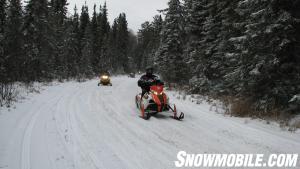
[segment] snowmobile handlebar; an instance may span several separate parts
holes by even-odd
[[[139,86],[143,87],[146,86],[162,85],[164,85],[164,82],[158,79],[153,80],[152,78],[151,80],[143,81],[139,81]]]

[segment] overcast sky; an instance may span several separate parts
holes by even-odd
[[[115,18],[122,12],[124,12],[127,14],[127,18],[129,27],[130,28],[136,32],[137,32],[143,22],[152,20],[153,16],[154,16],[159,13],[156,10],[168,8],[167,7],[168,0],[106,0],[108,8],[109,18],[111,24]],[[69,4],[69,10],[73,15],[73,11],[75,4],[76,4],[79,10],[80,9],[81,11],[81,7],[85,2],[85,0],[68,0]],[[105,0],[86,0],[87,5],[88,3],[90,13],[92,13],[94,3],[95,5],[96,3],[98,11],[99,9],[99,4],[103,5]]]

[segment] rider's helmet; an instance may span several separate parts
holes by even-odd
[[[154,71],[154,68],[152,66],[148,66],[146,69],[146,74],[149,75],[153,75]]]

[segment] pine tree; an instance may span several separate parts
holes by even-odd
[[[206,63],[205,65],[204,48],[205,43],[203,40],[205,35],[203,31],[204,27],[204,23],[208,15],[208,11],[205,7],[206,3],[204,0],[196,1],[198,0],[186,0],[184,4],[185,29],[187,34],[186,41],[187,45],[186,46],[185,56],[188,60],[187,62],[190,66],[189,74],[192,79],[192,88],[193,92],[199,92],[204,89],[203,86],[207,81],[203,71],[205,69]],[[202,83],[202,86],[198,85]]]
[[[79,36],[82,43],[84,43],[83,40],[85,37],[86,30],[89,24],[90,24],[90,20],[89,13],[87,5],[86,5],[82,6],[82,8],[80,17],[79,21],[80,19],[79,32]]]
[[[64,65],[66,73],[65,74],[65,78],[72,78],[76,76],[77,72],[77,66],[76,61],[77,57],[76,48],[77,44],[75,43],[77,42],[76,35],[77,35],[75,30],[76,30],[75,24],[73,18],[73,17],[67,19],[66,24],[68,25],[65,32],[66,39],[65,40],[65,50],[63,54],[63,57],[65,61]]]
[[[153,30],[153,44],[155,49],[157,49],[159,46],[160,38],[160,34],[163,28],[163,20],[161,15],[158,15],[154,16],[152,24],[151,23]]]
[[[99,42],[101,38],[100,37],[100,33],[98,29],[99,26],[98,25],[97,19],[98,15],[96,11],[96,5],[94,5],[94,9],[93,16],[91,22],[91,34],[92,32],[91,39],[92,37],[91,42],[92,48],[91,55],[91,59],[94,73],[95,72],[99,72],[100,67],[101,53],[101,47]]]
[[[75,58],[76,64],[75,68],[76,66],[76,71],[77,73],[75,74],[79,74],[79,67],[80,67],[79,63],[81,55],[81,45],[80,28],[80,23],[79,18],[80,20],[79,14],[78,16],[76,5],[74,11],[75,11],[73,19],[73,33],[75,36],[75,42],[74,40],[75,45],[75,49],[76,53]]]
[[[6,24],[6,9],[7,3],[6,5],[6,0],[0,0],[0,83],[3,83],[5,79],[6,71],[4,64],[5,57],[4,54],[4,44],[5,46],[4,39],[4,32]]]
[[[25,44],[26,60],[26,67],[27,71],[25,73],[29,76],[27,80],[40,80],[52,78],[53,76],[51,73],[51,65],[53,65],[53,60],[51,54],[54,48],[51,43],[52,39],[49,37],[50,31],[50,25],[48,20],[48,16],[49,12],[47,0],[38,0],[40,1],[33,0],[29,0],[25,8],[24,29],[25,40]]]
[[[6,19],[6,11],[7,1],[5,0],[1,0],[0,3],[0,31],[3,32],[4,32],[4,27]]]
[[[99,21],[99,28],[98,28],[100,33],[99,46],[101,50],[101,60],[102,66],[101,66],[104,71],[106,71],[110,69],[109,65],[113,64],[110,62],[109,55],[109,47],[108,43],[109,39],[110,27],[108,20],[108,11],[107,6],[105,1],[103,8],[100,8]]]
[[[108,43],[108,56],[107,60],[109,64],[108,64],[112,71],[113,70],[115,73],[117,70],[119,65],[117,64],[118,62],[118,55],[117,38],[117,28],[118,26],[117,19],[115,19],[112,26],[109,36]]]
[[[6,13],[7,4],[7,0],[0,0],[0,32],[2,36],[3,36],[5,28],[7,14]]]
[[[6,43],[5,48],[5,52],[4,52],[6,57],[5,61],[6,69],[11,81],[15,81],[20,80],[24,76],[23,72],[24,68],[23,44],[23,40],[22,27],[23,23],[22,22],[22,9],[20,0],[11,0],[9,5],[8,12],[6,29],[5,34],[5,41]]]
[[[224,87],[223,86],[223,80],[225,65],[224,63],[226,62],[223,52],[220,52],[219,45],[222,39],[222,35],[227,31],[222,32],[223,23],[222,21],[224,10],[227,10],[227,6],[231,3],[227,1],[211,0],[207,6],[210,6],[208,15],[205,20],[203,24],[203,34],[205,35],[200,43],[201,48],[204,49],[202,54],[200,55],[201,59],[200,63],[204,63],[204,68],[201,72],[209,82],[205,85],[210,86],[209,89],[211,94],[215,94],[223,91]]]
[[[84,37],[83,41],[83,45],[82,56],[80,60],[80,77],[87,77],[89,78],[93,76],[93,69],[91,61],[92,58],[91,57],[93,53],[93,49],[92,38],[93,38],[92,29],[90,24],[89,22],[85,30],[86,31]]]
[[[136,63],[138,63],[138,69],[140,69],[145,68],[148,63],[148,56],[150,52],[148,48],[149,45],[151,41],[152,36],[151,27],[150,23],[147,21],[141,25],[141,28],[138,33],[138,46],[139,50],[136,57]]]
[[[169,8],[163,11],[166,15],[162,31],[160,35],[161,39],[158,50],[155,56],[155,64],[159,67],[163,78],[169,82],[181,83],[186,78],[190,83],[192,92],[205,94],[213,96],[232,96],[246,102],[252,106],[254,112],[259,111],[260,113],[273,111],[274,108],[285,111],[296,112],[300,110],[300,103],[292,103],[291,98],[299,93],[299,73],[300,68],[299,63],[300,43],[299,20],[300,2],[291,0],[275,0],[271,2],[262,0],[252,1],[248,1],[234,0],[230,1],[212,0],[185,0],[182,8],[179,0],[170,0],[169,4]],[[142,63],[140,67],[152,63],[152,49],[155,49],[154,40],[150,37],[154,35],[154,23],[145,22],[138,34],[138,44],[136,52],[135,60]],[[184,76],[184,62],[190,65],[189,76]]]
[[[169,0],[169,8],[166,15],[165,22],[162,32],[161,43],[160,47],[156,55],[156,63],[160,69],[161,72],[164,79],[170,82],[176,82],[181,83],[185,80],[186,66],[183,60],[183,31],[183,9],[181,4],[179,0]]]
[[[270,103],[270,107],[263,107],[263,109],[270,111],[274,105],[288,105],[288,102],[298,91],[300,87],[294,84],[299,82],[298,76],[299,64],[298,54],[299,36],[295,36],[299,25],[296,20],[300,19],[295,12],[293,15],[295,9],[299,10],[300,4],[299,2],[289,1],[275,1],[271,3],[263,1],[252,1],[250,2],[245,2],[240,4],[240,8],[249,13],[250,17],[247,21],[246,29],[244,33],[245,39],[242,44],[243,54],[241,60],[241,72],[240,76],[244,79],[241,84],[243,87],[240,92],[247,96],[252,97],[266,103]],[[262,108],[260,104],[258,104],[258,108]]]
[[[82,10],[80,18],[79,34],[80,40],[80,48],[81,54],[79,62],[79,74],[80,78],[82,77],[91,76],[92,70],[91,60],[92,50],[92,41],[91,43],[92,36],[92,32],[90,22],[89,11],[87,5],[82,6]]]
[[[67,54],[68,60],[67,62],[69,66],[68,67],[69,73],[71,77],[75,77],[79,74],[79,70],[81,55],[81,44],[79,28],[80,25],[79,20],[79,16],[78,14],[76,5],[75,4],[74,10],[74,14],[70,20],[70,24],[68,28],[69,32],[68,39]]]
[[[110,26],[108,20],[108,11],[106,2],[105,2],[103,7],[100,10],[101,15],[99,16],[102,17],[98,20],[100,21],[99,23],[101,37],[102,35],[105,39],[106,38],[110,30]]]
[[[65,0],[51,0],[50,3],[50,16],[49,20],[51,24],[51,31],[52,39],[55,49],[53,52],[54,64],[52,69],[54,70],[54,74],[61,77],[65,78],[67,74],[67,69],[66,64],[67,66],[66,51],[66,43],[65,43],[67,39],[68,38],[66,33],[67,29],[66,20],[67,22],[67,15],[66,17],[67,11],[67,1]]]
[[[119,62],[120,68],[123,68],[123,70],[125,73],[129,73],[129,68],[128,48],[128,43],[129,37],[128,24],[126,19],[126,15],[125,13],[121,13],[118,19],[117,40],[117,46],[119,50]]]
[[[146,56],[145,63],[144,67],[146,67],[148,65],[153,66],[155,62],[155,57],[154,59],[155,54],[159,47],[160,41],[160,34],[162,30],[163,23],[162,18],[160,15],[156,15],[153,19],[153,23],[152,21],[147,29],[149,30],[147,32],[149,40],[146,45],[145,47],[147,52]],[[145,53],[144,54],[145,56]]]
[[[162,15],[156,15],[151,23],[147,21],[142,24],[137,36],[138,42],[135,56],[134,57],[135,63],[137,63],[136,67],[138,70],[142,70],[149,65],[154,65],[155,60],[154,56],[160,45],[160,34],[162,30],[163,24],[163,20],[161,16]]]
[[[240,45],[243,43],[243,39],[244,35],[246,22],[247,22],[245,17],[241,15],[243,12],[239,10],[238,6],[240,2],[239,0],[234,0],[227,2],[227,5],[225,5],[220,13],[222,22],[221,28],[219,31],[219,38],[220,40],[217,46],[218,52],[217,54],[222,57],[222,63],[223,67],[219,72],[222,76],[219,86],[223,88],[222,90],[224,94],[232,96],[237,94],[240,87],[239,85],[241,80],[239,75],[241,62],[240,56],[244,55],[243,54],[243,50]]]

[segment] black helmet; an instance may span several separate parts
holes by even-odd
[[[154,72],[154,68],[150,66],[149,65],[146,69],[146,74],[148,75],[152,75]]]

